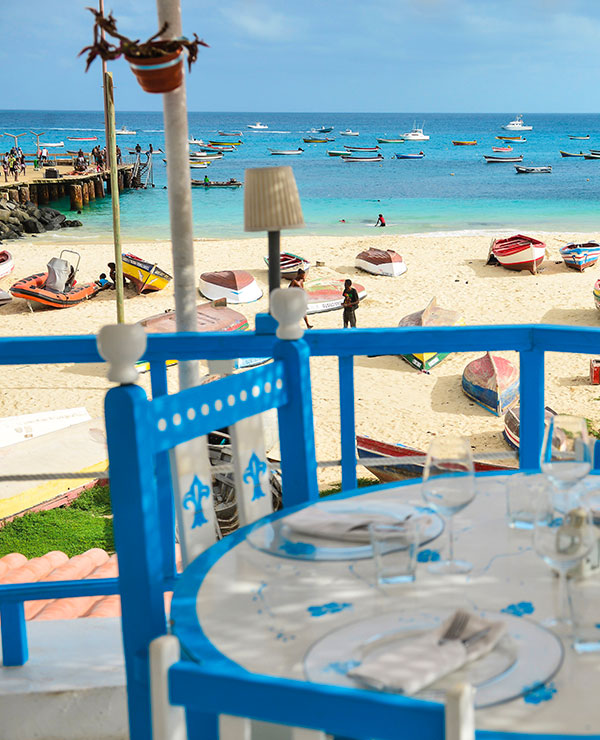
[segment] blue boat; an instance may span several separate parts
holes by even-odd
[[[519,370],[509,360],[487,352],[483,356],[472,361],[465,367],[462,377],[462,387],[466,395],[487,410],[498,416],[502,416],[508,410],[517,404],[519,400]]]
[[[600,255],[600,244],[594,240],[586,243],[571,243],[560,249],[560,253],[567,267],[583,272],[587,268],[593,266],[597,262]]]

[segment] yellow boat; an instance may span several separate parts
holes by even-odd
[[[172,277],[155,264],[150,263],[132,254],[122,254],[123,269],[123,273],[134,285],[138,294],[154,292],[161,290],[169,283]]]
[[[521,141],[523,137],[519,136],[496,136],[496,139],[506,141]]]
[[[453,139],[452,144],[456,146],[472,146],[477,145],[477,141],[475,140],[461,141],[454,140]]]

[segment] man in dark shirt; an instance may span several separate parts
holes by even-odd
[[[350,279],[346,279],[343,294],[343,324],[344,328],[348,328],[348,326],[355,328],[356,326],[356,322],[355,311],[359,303],[359,297],[356,289],[352,287],[352,282]]]

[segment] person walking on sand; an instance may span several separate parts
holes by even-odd
[[[305,271],[299,267],[295,277],[290,281],[289,287],[295,287],[305,290],[304,284],[305,278]],[[311,329],[314,327],[309,324],[307,316],[305,314],[304,318],[307,328]]]
[[[355,328],[356,326],[356,322],[355,311],[359,303],[359,296],[350,279],[345,280],[343,295],[343,327],[346,328],[350,327]]]
[[[386,225],[385,218],[384,220],[383,214],[379,213],[377,221],[375,225],[377,227],[385,227]]]

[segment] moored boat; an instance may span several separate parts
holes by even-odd
[[[425,309],[410,314],[403,317],[398,324],[399,327],[420,326],[424,327],[441,326],[452,326],[465,323],[458,312],[441,308],[437,304],[435,296],[429,303]],[[399,356],[418,370],[427,371],[438,364],[450,354],[449,352],[431,352],[427,353],[412,353]]]
[[[342,309],[344,284],[344,279],[334,280],[322,279],[324,280],[313,280],[305,282],[305,291],[307,295],[308,304],[307,309],[307,314],[326,312],[334,310]],[[353,286],[358,293],[359,301],[364,299],[367,295],[365,287],[353,281]]]
[[[496,136],[496,139],[504,141],[526,141],[520,136]]]
[[[344,155],[340,158],[346,162],[379,162],[384,159],[383,155],[379,154],[372,156],[354,156],[349,154],[345,156]]]
[[[39,145],[40,147],[53,148],[57,148],[64,147],[64,143],[65,142],[62,141],[58,142],[47,142],[43,143],[41,141]]]
[[[544,242],[524,235],[519,234],[512,237],[492,240],[486,264],[498,264],[510,270],[529,270],[532,274],[536,273],[539,266],[544,259],[546,246]]]
[[[509,152],[513,150],[513,146],[507,145],[509,146],[492,147],[492,151],[495,152]]]
[[[477,140],[462,141],[458,140],[452,140],[452,144],[456,146],[472,146],[477,145]]]
[[[96,136],[92,136],[90,137],[67,137],[67,140],[76,141],[95,141],[99,138]]]
[[[584,159],[589,160],[593,160],[600,159],[600,152],[598,153],[597,153],[592,152],[588,154],[584,154]]]
[[[256,122],[256,123],[247,125],[247,128],[254,130],[264,130],[268,129],[268,126],[260,122]]]
[[[569,135],[569,139],[574,140],[589,140],[590,138],[590,134],[582,136],[573,135]]]
[[[516,172],[519,174],[529,174],[552,173],[552,166],[523,166],[515,165]]]
[[[315,129],[312,130],[313,133],[324,134],[331,133],[329,132],[333,131],[333,126],[322,126],[322,127]]]
[[[402,138],[408,141],[425,141],[429,140],[430,136],[423,133],[423,128],[416,128],[416,121],[413,125],[413,129],[409,132],[402,134]]]
[[[205,151],[201,152],[190,152],[189,155],[190,160],[197,161],[209,161],[216,160],[220,159],[224,157],[223,153],[218,151],[210,152]]]
[[[502,416],[510,408],[517,404],[519,399],[519,370],[515,365],[505,358],[486,352],[483,356],[476,359],[467,364],[462,375],[462,387],[465,394],[481,406],[497,416]]]
[[[295,150],[278,150],[269,148],[271,155],[281,155],[281,156],[285,155],[289,156],[290,155],[300,155],[305,151],[299,147]]]
[[[509,163],[522,162],[523,158],[523,155],[515,156],[506,156],[488,155],[484,155],[485,163]]]
[[[515,119],[502,127],[504,130],[515,131],[529,131],[533,129],[533,126],[525,125],[523,121],[523,117],[520,113]]]
[[[209,140],[209,145],[218,147],[225,146],[229,146],[236,147],[242,145],[243,143],[241,140],[237,141],[215,141]]]
[[[396,153],[395,158],[398,159],[421,159],[425,156],[424,152],[420,152],[418,153]]]
[[[359,136],[359,132],[355,131],[350,130],[352,129],[347,129],[344,131],[340,131],[339,134],[343,136]]]
[[[404,143],[405,140],[403,138],[399,137],[400,138],[377,138],[377,142],[379,143],[383,143],[387,144],[392,143]]]
[[[561,155],[561,157],[583,157],[585,156],[583,152],[581,151],[578,153],[570,153],[562,150],[558,150]]]
[[[379,146],[363,147],[359,147],[347,145],[344,145],[344,148],[349,152],[377,152],[380,148]]]
[[[308,273],[310,266],[310,262],[299,256],[292,253],[284,252],[280,254],[280,273],[282,278],[289,280],[295,279],[298,269],[302,269],[306,273]],[[263,258],[268,266],[269,262],[268,257]]]
[[[303,140],[304,143],[326,143],[331,142],[335,140],[334,138],[326,137],[304,137]]]
[[[241,136],[243,135],[242,131],[229,132],[219,131],[218,130],[218,135],[222,136],[231,137]]]
[[[0,279],[6,276],[12,272],[14,268],[14,260],[12,254],[7,250],[0,250]]]
[[[600,244],[595,241],[591,241],[584,243],[571,243],[563,247],[559,250],[567,267],[583,272],[587,268],[593,266],[598,260],[600,256]]]
[[[213,181],[205,182],[202,180],[198,180],[192,179],[191,182],[192,187],[217,188],[225,188],[236,189],[242,187],[243,183],[232,178],[228,181]]]
[[[349,151],[345,150],[327,150],[327,154],[330,156],[335,157],[347,156]]]
[[[199,169],[206,168],[209,166],[210,162],[206,161],[202,162],[203,161],[197,161],[199,162],[192,161],[188,166],[192,169]],[[162,160],[165,161],[166,163],[166,160]]]
[[[355,259],[355,266],[360,269],[376,275],[399,276],[403,274],[407,271],[407,267],[401,256],[393,250],[385,250],[374,248],[369,248],[360,252]]]
[[[138,294],[145,294],[158,291],[164,288],[170,281],[172,277],[157,265],[146,261],[130,253],[126,253],[122,255],[123,273],[134,286]]]
[[[201,139],[197,139],[191,136],[188,140],[188,144],[193,145],[204,145],[204,141]]]
[[[226,299],[228,303],[249,303],[258,300],[263,294],[255,279],[250,273],[240,270],[225,270],[227,271],[208,272],[200,274],[199,291],[202,295],[211,300]]]
[[[115,133],[117,135],[135,135],[137,132],[133,130],[129,130],[126,126],[122,126],[121,128],[116,130]]]

